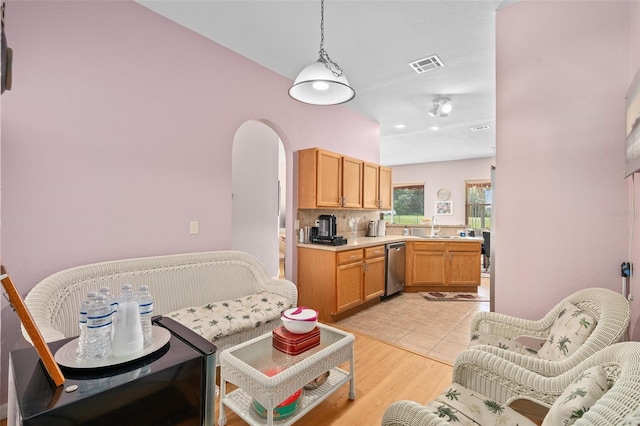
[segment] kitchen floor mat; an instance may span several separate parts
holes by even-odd
[[[427,300],[432,301],[460,301],[483,302],[487,302],[490,300],[488,298],[484,298],[480,296],[476,293],[458,292],[419,292],[418,294]]]

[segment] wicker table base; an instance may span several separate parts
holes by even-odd
[[[297,355],[287,355],[272,347],[272,335],[269,333],[224,351],[220,354],[220,410],[219,425],[226,425],[225,407],[232,410],[245,421],[251,425],[274,425],[273,409],[290,395],[327,371],[331,372],[327,380],[315,390],[304,390],[301,402],[295,414],[285,420],[278,421],[278,425],[290,425],[312,409],[346,383],[350,381],[349,398],[355,400],[354,353],[353,346],[355,338],[352,334],[319,323],[321,334],[321,345]],[[267,419],[260,417],[251,406],[254,397],[267,411]],[[236,384],[239,388],[226,395],[226,382]],[[336,367],[347,361],[351,362],[349,372]],[[263,373],[276,368],[280,370],[277,374],[270,376]]]

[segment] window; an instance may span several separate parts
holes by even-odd
[[[424,184],[402,184],[393,186],[393,212],[385,214],[384,219],[391,223],[400,224],[419,224],[423,223],[424,217]]]
[[[466,181],[466,222],[468,227],[474,229],[491,229],[491,182],[488,180],[475,180],[473,181]]]

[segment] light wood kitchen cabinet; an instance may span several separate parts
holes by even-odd
[[[479,279],[481,272],[480,259],[481,243],[472,243],[450,242],[448,249],[449,261],[448,284],[452,286],[463,285],[480,285]]]
[[[311,148],[298,151],[298,208],[309,209],[318,208],[347,209],[391,209],[391,169],[350,157],[317,148]]]
[[[362,177],[363,161],[320,149],[312,148],[298,152],[298,208],[362,208]]]
[[[380,166],[376,164],[364,162],[363,175],[363,208],[370,209],[375,209],[390,210],[392,202],[392,173],[391,168]]]
[[[387,167],[379,166],[379,197],[380,203],[379,208],[383,210],[391,210],[392,206],[392,169]]]
[[[362,188],[363,166],[364,162],[354,158],[343,156],[342,159],[342,207],[349,208],[362,208]]]
[[[379,298],[384,292],[385,269],[384,260],[384,246],[379,246],[339,251],[331,251],[302,247],[298,247],[298,305],[313,308],[319,312],[319,320],[325,322],[334,322],[339,315],[348,316],[350,310]]]
[[[342,312],[358,305],[362,303],[363,295],[363,254],[362,249],[357,249],[337,253],[336,286],[336,305],[335,312]]]
[[[441,291],[475,291],[480,284],[480,260],[481,242],[431,241],[407,242],[406,289],[413,287],[413,291],[426,291],[430,290]]]
[[[385,246],[374,246],[376,247],[364,248],[364,266],[363,289],[363,301],[366,301],[378,298],[384,294],[385,279],[386,275],[385,262]]]
[[[375,164],[365,162],[363,166],[363,208],[373,209],[377,209],[379,205],[379,166]]]
[[[446,282],[446,243],[442,242],[416,242],[408,244],[414,249],[407,247],[408,253],[413,261],[412,279],[408,280],[407,285],[440,285]]]

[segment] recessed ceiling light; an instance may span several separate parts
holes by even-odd
[[[439,126],[431,126],[430,129],[434,131],[435,131],[439,130]]]
[[[395,125],[395,128],[400,129],[402,129],[406,127],[406,125],[404,124],[399,124]]]
[[[480,126],[474,127],[469,130],[474,131],[488,130],[489,128],[489,126],[487,125],[482,125]]]

